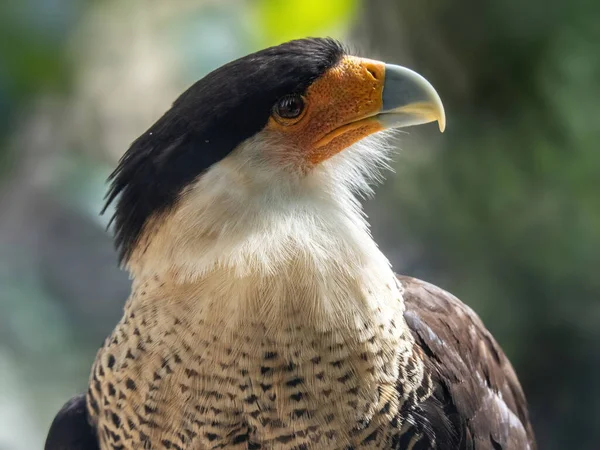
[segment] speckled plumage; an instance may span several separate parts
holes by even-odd
[[[288,320],[271,323],[250,310],[232,327],[217,313],[193,311],[185,301],[168,302],[173,297],[194,300],[195,286],[174,286],[159,277],[137,285],[126,307],[124,317],[99,353],[92,374],[88,398],[91,421],[98,430],[102,448],[135,448],[136,443],[154,443],[151,448],[271,448],[284,449],[307,448],[382,448],[403,426],[399,412],[405,402],[414,402],[417,389],[426,383],[421,364],[412,352],[412,338],[403,323],[403,303],[398,296],[388,307],[396,311],[391,314],[372,311],[371,320],[363,322],[359,316],[343,330],[311,323],[289,302]],[[399,295],[395,281],[390,280],[389,291]],[[428,395],[428,388],[419,391],[421,397]],[[206,304],[206,308],[220,309],[218,305]]]
[[[456,299],[433,285],[402,276],[400,287],[408,304],[405,311],[399,298],[396,315],[378,324],[358,324],[349,331],[360,337],[350,345],[332,333],[308,328],[300,315],[293,315],[283,333],[274,333],[255,317],[249,318],[248,327],[226,331],[220,324],[195,323],[194,314],[177,304],[170,308],[144,307],[145,302],[164,291],[172,295],[167,282],[157,278],[139,285],[128,303],[124,317],[97,356],[87,397],[90,420],[98,434],[102,449],[133,449],[137,448],[178,449],[230,448],[251,449],[420,449],[533,449],[533,435],[527,417],[523,395],[508,361],[474,313]],[[448,326],[440,328],[441,321],[447,321]]]

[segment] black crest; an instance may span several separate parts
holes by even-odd
[[[193,85],[176,100],[171,108],[154,125],[135,141],[121,159],[116,169],[109,178],[111,184],[105,208],[118,197],[114,220],[116,245],[122,262],[129,257],[148,218],[167,209],[173,205],[182,189],[212,165],[226,156],[243,141],[260,131],[267,123],[273,104],[284,95],[292,93],[303,93],[313,81],[339,62],[346,52],[340,43],[332,39],[313,38],[293,41],[246,56],[218,68]]]

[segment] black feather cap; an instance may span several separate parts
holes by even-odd
[[[164,115],[131,145],[109,178],[111,184],[103,212],[116,199],[115,213],[111,221],[115,227],[115,240],[121,262],[125,262],[130,256],[148,219],[155,214],[163,212],[173,205],[181,191],[212,165],[224,158],[241,143],[258,132],[266,125],[273,106],[280,97],[292,93],[303,93],[313,81],[339,62],[346,52],[340,42],[327,38],[310,38],[290,42],[254,53],[229,63],[208,74],[185,91]]]

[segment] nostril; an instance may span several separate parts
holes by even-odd
[[[366,68],[367,72],[371,75],[374,80],[379,80],[379,72],[376,67],[367,66]]]

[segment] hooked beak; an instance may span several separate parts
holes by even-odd
[[[445,131],[446,121],[444,107],[438,94],[431,84],[421,75],[405,67],[385,63],[385,78],[382,96],[382,106],[380,111],[376,116],[377,121],[385,128],[397,128],[428,123],[437,121],[441,132]]]

